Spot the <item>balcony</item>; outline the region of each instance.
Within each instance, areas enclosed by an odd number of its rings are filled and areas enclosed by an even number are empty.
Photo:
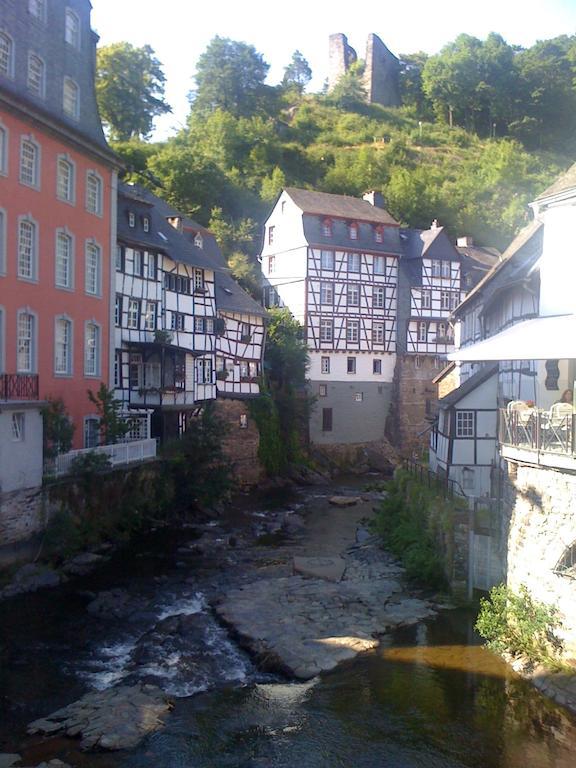
[[[6,401],[10,400],[17,401],[27,401],[38,400],[39,396],[39,378],[37,374],[0,374],[0,401]]]
[[[576,416],[572,410],[562,413],[534,408],[521,410],[499,409],[499,439],[502,457],[539,465],[572,470],[576,469],[575,422]]]

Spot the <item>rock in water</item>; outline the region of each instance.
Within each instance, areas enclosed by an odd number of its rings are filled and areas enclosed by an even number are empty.
[[[163,719],[172,708],[172,704],[158,687],[148,685],[136,685],[131,687],[123,686],[100,692],[92,693],[44,718],[31,723],[27,731],[32,734],[40,733],[54,735],[58,733],[73,737],[81,736],[81,746],[83,750],[98,749],[114,750],[133,748],[148,734],[161,728],[164,724]]]
[[[333,496],[329,499],[329,503],[334,506],[343,507],[353,506],[357,504],[361,501],[361,497],[357,496]]]

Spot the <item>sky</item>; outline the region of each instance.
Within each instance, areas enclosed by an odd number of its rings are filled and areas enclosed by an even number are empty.
[[[375,32],[395,55],[422,51],[433,55],[462,32],[483,39],[491,32],[499,32],[508,43],[528,47],[538,40],[576,32],[576,0],[403,0],[394,4],[386,0],[282,0],[160,0],[92,0],[92,26],[100,36],[100,45],[125,40],[136,46],[151,45],[166,74],[166,99],[173,109],[172,113],[156,120],[155,140],[168,137],[184,123],[188,110],[187,94],[192,87],[196,61],[215,35],[252,44],[270,66],[268,81],[272,86],[279,82],[295,50],[300,50],[312,68],[313,78],[308,90],[312,92],[321,90],[328,73],[328,36],[337,32],[345,33],[350,44],[363,59],[367,35]]]

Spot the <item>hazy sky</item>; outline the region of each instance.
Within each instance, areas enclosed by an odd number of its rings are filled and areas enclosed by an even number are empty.
[[[402,0],[398,3],[370,0],[359,2],[336,0],[197,0],[93,0],[92,26],[100,35],[100,45],[125,40],[136,46],[151,44],[167,76],[166,97],[174,112],[156,121],[156,138],[166,137],[183,122],[188,111],[187,94],[191,87],[197,59],[215,35],[253,44],[270,66],[268,83],[279,83],[295,49],[300,49],[312,68],[314,78],[308,90],[320,90],[328,72],[328,35],[339,31],[347,35],[349,43],[363,57],[367,34],[377,33],[395,55],[421,50],[433,55],[462,32],[484,39],[490,31],[498,32],[511,44],[529,46],[538,40],[576,32],[576,0]]]

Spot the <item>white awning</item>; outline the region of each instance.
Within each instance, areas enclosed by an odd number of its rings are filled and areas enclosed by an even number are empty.
[[[520,322],[495,335],[475,344],[466,346],[447,355],[448,360],[463,361],[533,360],[576,359],[576,315],[560,315],[556,316],[540,317]]]

